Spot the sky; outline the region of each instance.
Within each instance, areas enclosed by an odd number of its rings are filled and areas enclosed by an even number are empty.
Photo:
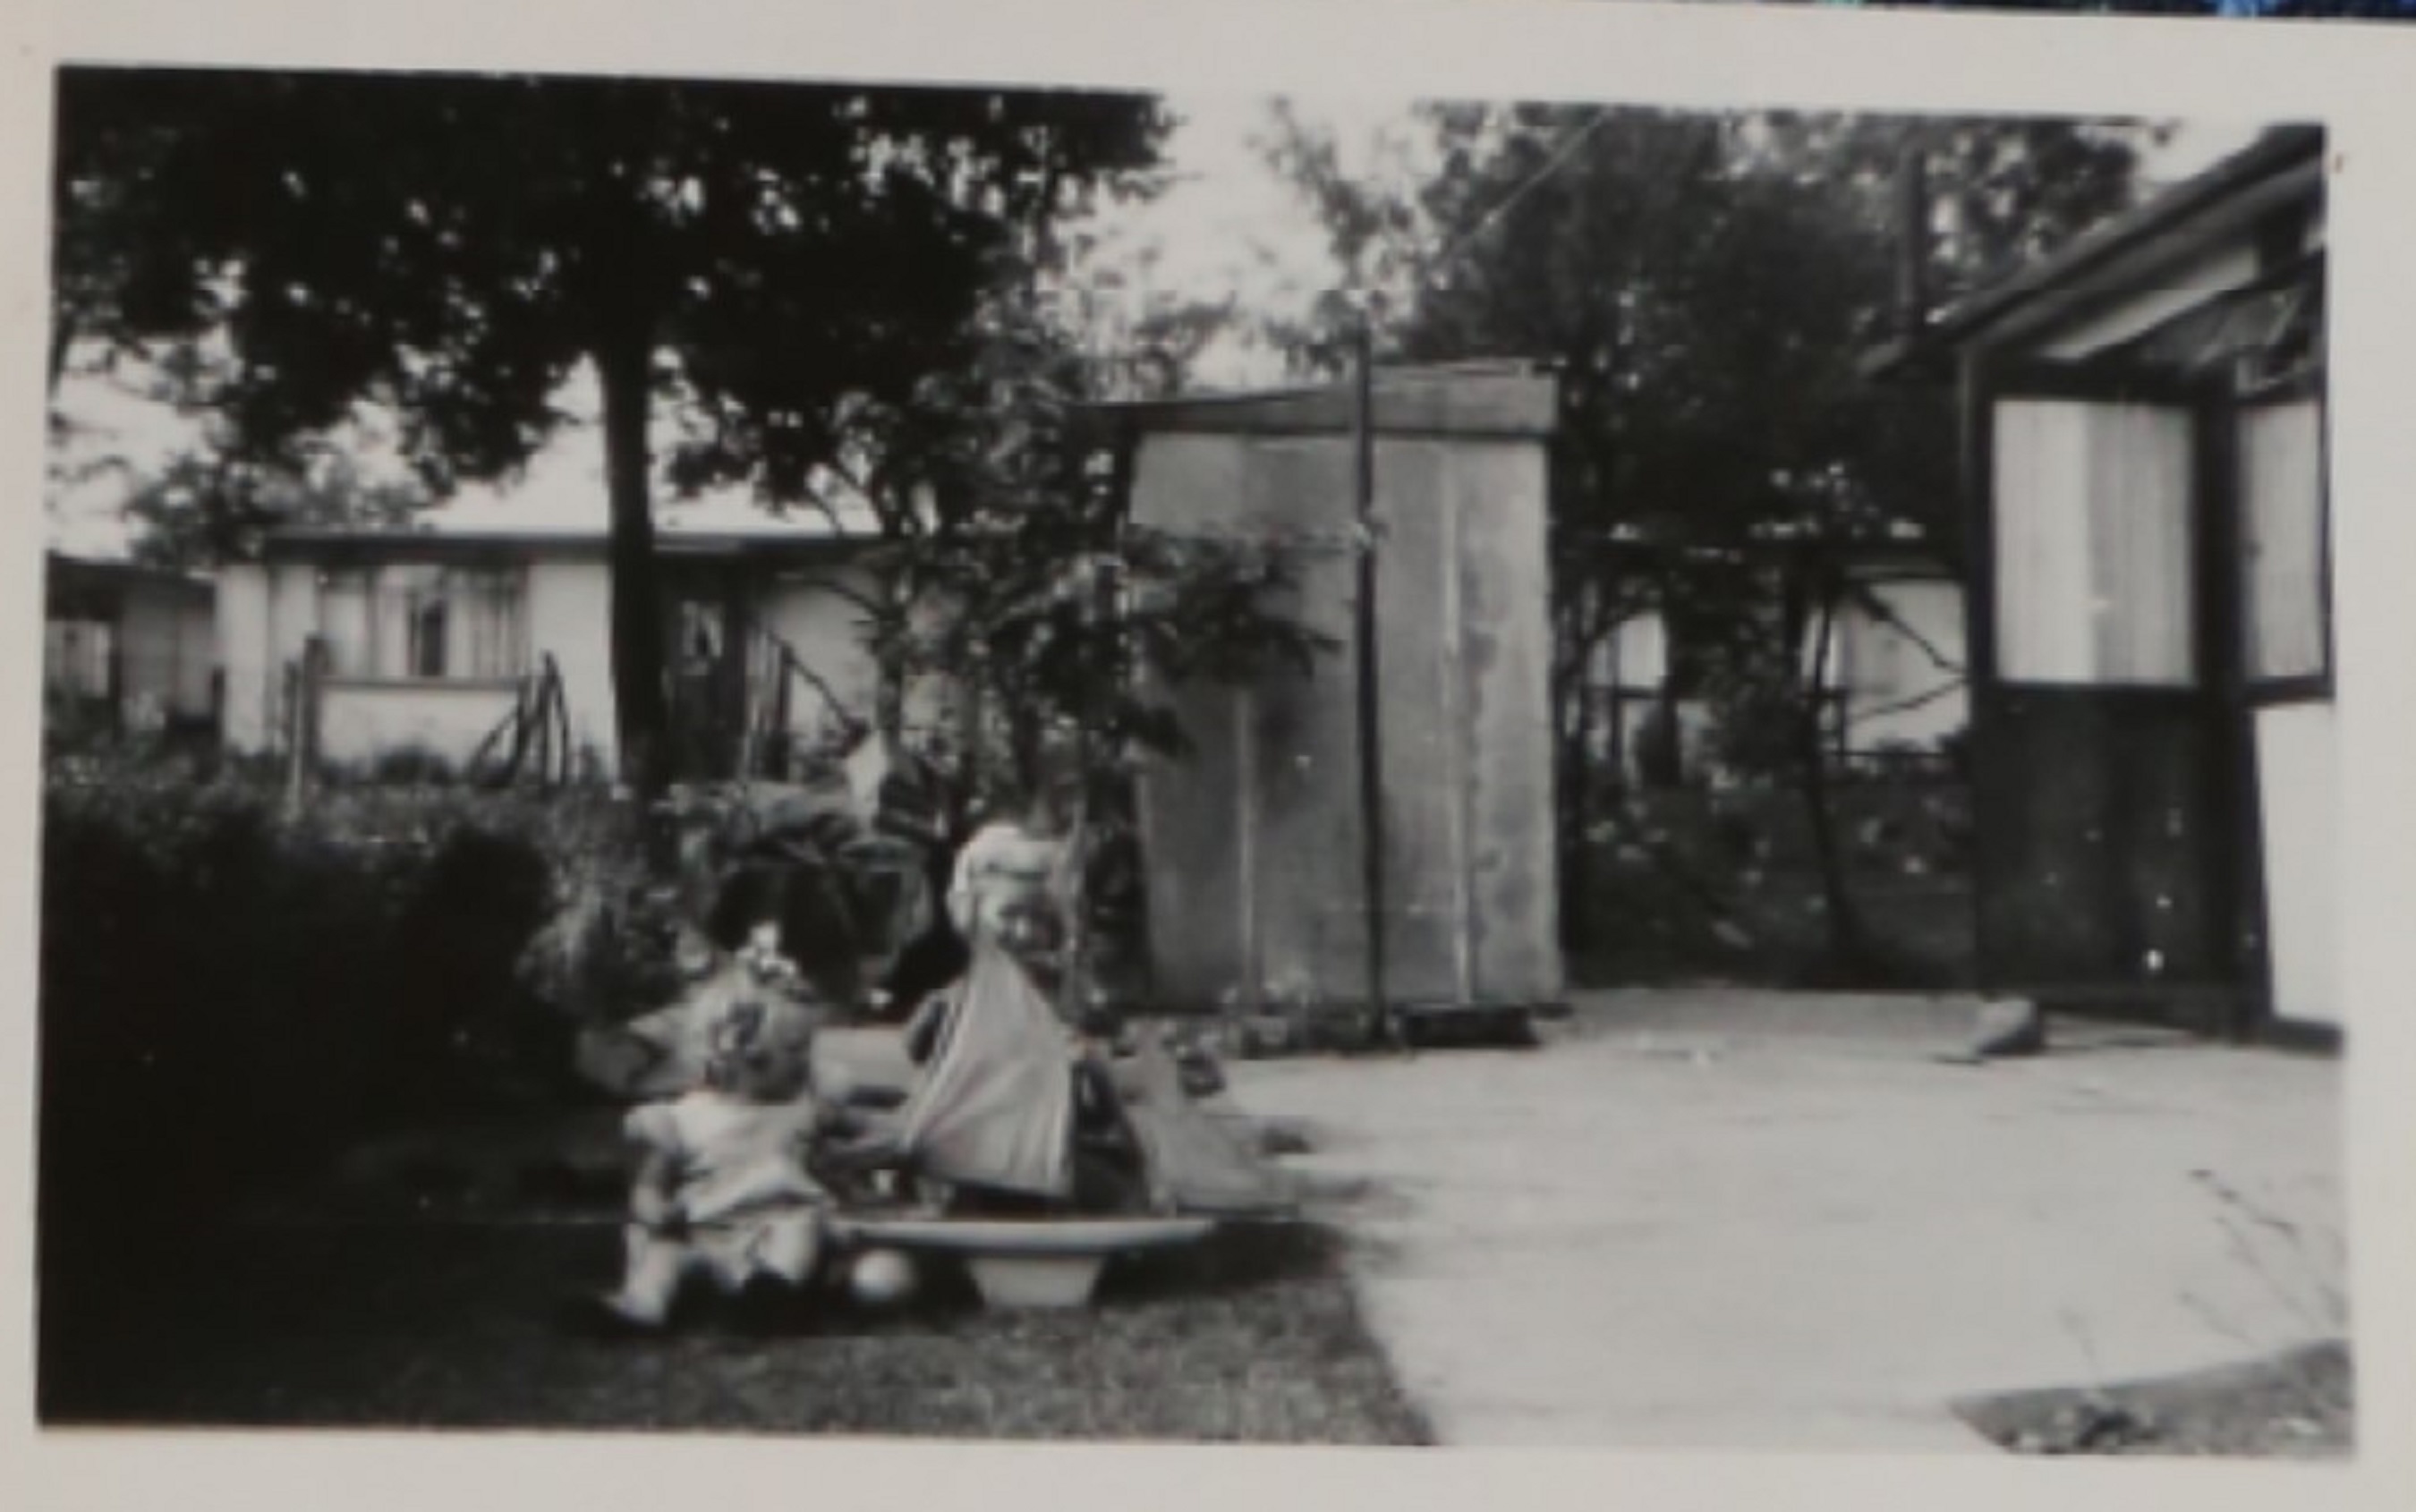
[[[1299,198],[1262,160],[1259,144],[1268,127],[1268,103],[1261,97],[1183,97],[1168,101],[1179,122],[1167,145],[1172,185],[1153,202],[1116,208],[1090,229],[1098,240],[1093,266],[1110,271],[1129,309],[1159,296],[1213,301],[1231,298],[1256,313],[1298,313],[1333,277],[1321,233]],[[74,443],[59,451],[48,499],[52,547],[78,556],[121,557],[131,545],[121,505],[133,485],[199,440],[198,423],[104,381],[69,379],[62,386],[60,409],[74,421]],[[521,478],[506,489],[475,487],[457,494],[440,517],[448,525],[602,526],[605,516],[600,441],[591,422],[567,425]],[[1302,119],[1332,129],[1346,168],[1355,173],[1382,172],[1414,143],[1407,105],[1397,99],[1337,98],[1292,101]],[[2255,128],[2207,123],[2184,128],[2143,167],[2151,183],[2182,178],[2245,144]],[[1278,381],[1283,373],[1274,355],[1245,340],[1226,340],[1204,352],[1193,376],[1203,387],[1229,388]],[[349,439],[367,478],[398,476],[400,461],[371,427]],[[696,523],[747,513],[745,500],[724,496],[677,512]],[[562,408],[576,416],[595,414],[594,386],[581,372],[559,398]],[[67,482],[78,465],[113,456],[127,464]]]

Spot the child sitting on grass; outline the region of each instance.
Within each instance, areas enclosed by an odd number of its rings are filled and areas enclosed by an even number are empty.
[[[811,1072],[812,1018],[798,1003],[769,996],[729,1005],[711,1028],[704,1084],[677,1098],[642,1106],[627,1115],[624,1128],[642,1155],[630,1199],[625,1278],[618,1291],[582,1305],[580,1320],[589,1331],[616,1335],[651,1332],[666,1325],[687,1280],[702,1272],[734,1305],[738,1324],[758,1332],[777,1327],[797,1314],[823,1251],[825,1192],[808,1168],[821,1139],[842,1123],[839,1113],[814,1096]]]

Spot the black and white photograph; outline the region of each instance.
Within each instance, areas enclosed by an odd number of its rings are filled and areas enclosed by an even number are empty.
[[[2376,1450],[2352,1234],[2350,879],[2334,406],[2342,138],[2318,110],[1884,108],[1389,85],[1379,69],[1314,91],[744,68],[414,67],[66,55],[47,67],[41,461],[38,818],[31,824],[32,1411],[38,1435],[496,1429],[602,1439],[1808,1453],[2352,1467]]]

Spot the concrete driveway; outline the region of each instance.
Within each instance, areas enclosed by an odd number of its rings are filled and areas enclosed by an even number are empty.
[[[1966,1039],[1968,1004],[1702,993],[1615,995],[1589,1002],[1537,1051],[1434,1051],[1405,1060],[1279,1060],[1233,1066],[1236,1096],[1254,1113],[1303,1120],[1317,1146],[1309,1169],[1370,1184],[1335,1215],[1352,1232],[1367,1317],[1446,1444],[1986,1451],[1947,1408],[1955,1397],[1997,1389],[2085,1383],[2200,1368],[2345,1332],[2339,1066],[2330,1061],[2059,1025],[2055,1049],[2042,1058],[1957,1067],[1935,1058]]]

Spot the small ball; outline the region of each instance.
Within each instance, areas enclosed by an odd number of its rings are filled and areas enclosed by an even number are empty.
[[[913,1294],[917,1279],[914,1263],[906,1254],[895,1249],[870,1249],[858,1256],[850,1268],[849,1280],[853,1295],[867,1306],[898,1306]]]

